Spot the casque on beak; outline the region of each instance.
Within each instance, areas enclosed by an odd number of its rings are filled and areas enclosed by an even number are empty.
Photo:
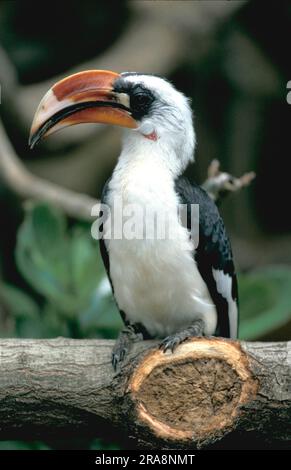
[[[29,145],[32,148],[43,138],[65,127],[81,123],[99,123],[117,125],[122,127],[133,128],[139,127],[130,114],[129,96],[123,93],[115,93],[113,90],[114,83],[120,76],[119,74],[111,71],[97,70],[91,70],[74,74],[56,83],[46,94],[41,101],[35,114],[31,128],[29,140]]]

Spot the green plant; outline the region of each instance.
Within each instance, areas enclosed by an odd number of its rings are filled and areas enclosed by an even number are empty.
[[[24,278],[30,285],[42,298],[41,309],[23,293],[9,286],[5,288],[6,295],[15,316],[23,322],[33,320],[33,328],[31,332],[34,337],[50,337],[60,335],[78,337],[115,336],[121,325],[121,321],[112,297],[110,287],[105,274],[97,242],[93,240],[90,234],[89,226],[79,225],[69,229],[64,215],[59,211],[46,205],[35,205],[28,210],[25,218],[18,232],[16,251],[16,260],[19,270]],[[27,328],[23,328],[17,331],[22,336],[28,334]]]
[[[240,304],[240,339],[253,340],[258,339],[287,324],[291,319],[291,292],[290,288],[291,282],[291,271],[290,267],[284,266],[271,266],[258,270],[245,274],[239,276]]]

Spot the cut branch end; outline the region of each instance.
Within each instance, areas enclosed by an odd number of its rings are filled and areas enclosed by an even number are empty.
[[[249,368],[247,355],[240,347],[239,343],[224,340],[197,338],[183,344],[173,353],[169,352],[165,354],[159,350],[150,351],[134,372],[128,388],[137,412],[138,420],[151,430],[156,437],[173,441],[212,441],[225,434],[235,425],[235,421],[240,411],[240,406],[254,400],[258,385]]]

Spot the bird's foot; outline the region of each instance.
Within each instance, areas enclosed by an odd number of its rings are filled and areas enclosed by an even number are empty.
[[[165,353],[169,348],[173,353],[176,347],[188,339],[192,337],[197,337],[203,335],[204,327],[204,321],[199,319],[195,321],[192,325],[187,328],[167,337],[162,341],[160,345],[160,349]]]
[[[120,364],[125,358],[127,354],[130,350],[133,343],[143,339],[142,333],[137,332],[133,325],[129,325],[123,329],[120,333],[117,339],[113,348],[112,355],[112,365],[115,371]]]

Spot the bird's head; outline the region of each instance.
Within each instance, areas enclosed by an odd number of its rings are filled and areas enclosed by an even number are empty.
[[[32,124],[29,143],[32,148],[41,139],[65,127],[81,123],[99,123],[116,125],[127,128],[124,141],[124,145],[132,148],[141,145],[160,149],[171,160],[176,172],[181,172],[193,158],[195,137],[192,120],[192,114],[188,99],[169,82],[157,76],[130,72],[119,74],[110,71],[92,70],[74,74],[58,82],[49,90],[40,103]]]

